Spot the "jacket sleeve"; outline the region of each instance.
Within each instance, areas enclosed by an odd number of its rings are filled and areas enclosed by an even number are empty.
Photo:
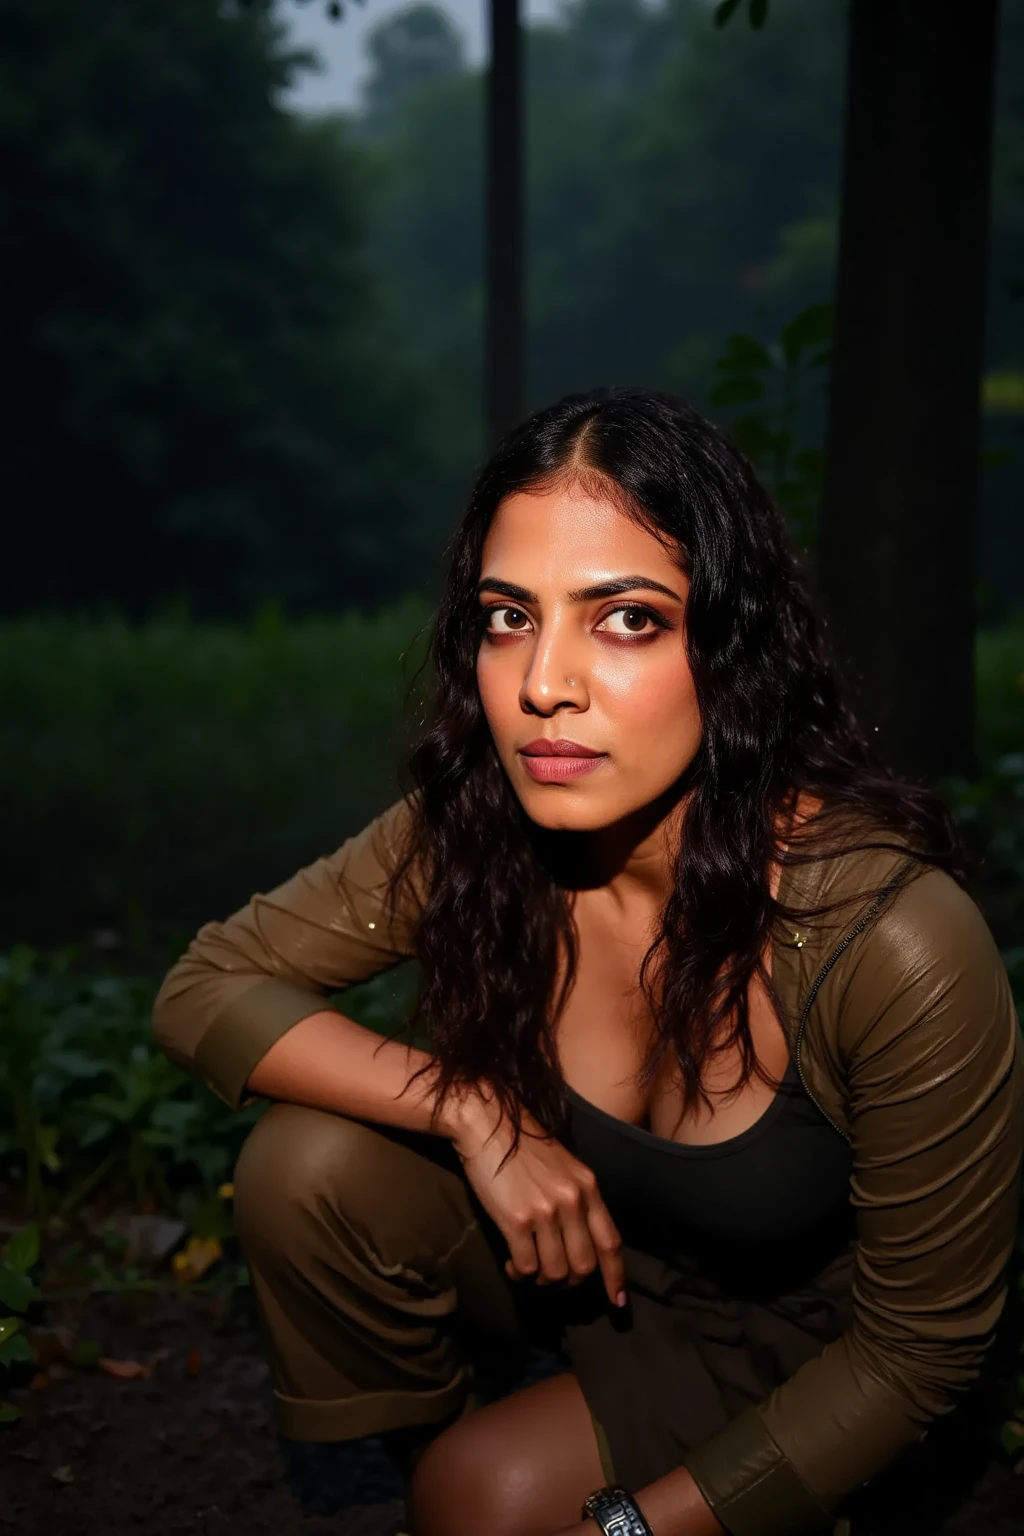
[[[174,1062],[203,1079],[232,1108],[253,1101],[255,1095],[242,1099],[249,1074],[271,1045],[299,1020],[323,1009],[329,994],[376,975],[412,955],[418,909],[407,900],[388,924],[384,903],[387,881],[409,821],[410,803],[404,800],[392,806],[330,856],[321,858],[267,894],[254,895],[248,905],[222,922],[207,923],[166,976],[154,1003],[153,1030],[159,1045]]]
[[[928,1431],[978,1376],[1008,1294],[1008,1274],[1019,1217],[1024,1146],[1024,1048],[1005,969],[978,907],[949,877],[931,869],[914,880],[851,946],[822,987],[814,1008],[834,1009],[853,1156],[851,1196],[857,1215],[851,1327],[758,1404],[750,1406],[683,1460],[720,1521],[734,1536],[786,1536],[831,1529],[846,1500]]]

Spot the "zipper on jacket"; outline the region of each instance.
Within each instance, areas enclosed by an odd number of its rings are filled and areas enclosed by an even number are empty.
[[[794,1058],[801,1084],[808,1096],[829,1124],[849,1143],[850,1138],[823,1109],[807,1086],[800,1062],[800,1046],[805,1025],[818,992],[826,977],[850,944],[874,919],[887,899],[903,882],[907,874],[916,861],[912,859],[905,862],[878,895],[868,910],[842,940],[824,964],[815,979],[805,1001],[800,1018],[794,1051]]]

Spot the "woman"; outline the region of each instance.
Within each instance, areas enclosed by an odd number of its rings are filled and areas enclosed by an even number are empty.
[[[978,1376],[1005,1302],[1024,1154],[1024,1053],[1005,972],[983,918],[962,888],[961,851],[951,817],[931,795],[894,779],[844,706],[778,516],[729,439],[682,402],[648,390],[620,389],[567,397],[510,434],[481,473],[453,545],[433,643],[437,687],[432,718],[410,760],[416,788],[338,851],[199,936],[165,980],[154,1015],[161,1045],[230,1103],[276,1099],[248,1138],[236,1171],[236,1214],[270,1350],[280,1428],[287,1437],[324,1441],[421,1430],[408,1507],[413,1536],[543,1536],[595,1529],[582,1501],[612,1484],[635,1528],[663,1536],[772,1536],[833,1528],[869,1482],[923,1436]],[[430,1053],[375,1037],[323,1003],[326,995],[410,956],[419,959]],[[491,1362],[539,1337],[563,1345],[572,1369],[483,1406],[470,1394],[469,1357]]]

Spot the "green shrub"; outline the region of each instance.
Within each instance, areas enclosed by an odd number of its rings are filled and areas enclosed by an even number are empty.
[[[31,1222],[11,1237],[0,1260],[0,1380],[11,1376],[15,1366],[29,1364],[35,1359],[35,1352],[21,1331],[24,1316],[41,1295],[30,1274],[39,1260],[39,1233],[37,1224]],[[21,1417],[20,1410],[9,1402],[0,1399],[0,1424],[10,1424]]]
[[[180,1212],[183,1195],[191,1216],[197,1195],[208,1200],[230,1176],[243,1139],[265,1106],[257,1103],[237,1112],[219,1101],[199,1079],[186,1075],[157,1048],[150,1026],[155,982],[109,974],[97,975],[81,966],[82,954],[70,948],[42,954],[20,945],[0,958],[0,1161],[8,1163],[23,1193],[27,1216],[69,1215],[86,1196],[101,1188],[117,1193],[138,1210],[150,1199],[166,1210]],[[368,1028],[392,1034],[411,1010],[416,967],[403,966],[339,995],[338,1005]]]
[[[210,916],[223,915],[341,841],[397,797],[396,767],[407,739],[402,698],[419,656],[417,637],[430,616],[423,602],[408,600],[372,618],[356,614],[284,624],[271,608],[247,628],[194,625],[171,617],[134,628],[115,618],[98,625],[70,619],[25,619],[0,625],[0,800],[6,811],[5,879],[0,894],[0,945],[25,941],[48,946],[77,942],[96,930],[114,930],[138,952],[166,951]]]

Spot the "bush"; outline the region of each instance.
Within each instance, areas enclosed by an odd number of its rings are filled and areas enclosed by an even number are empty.
[[[396,766],[404,747],[403,692],[418,659],[417,637],[430,616],[424,602],[410,599],[372,618],[357,614],[285,624],[273,609],[265,610],[250,627],[198,626],[173,616],[135,628],[114,617],[97,625],[71,619],[25,619],[0,625],[0,799],[7,809],[6,876],[0,896],[0,945],[24,942],[53,946],[79,941],[96,930],[113,930],[151,960],[211,916],[225,914],[343,840],[397,797]]]

